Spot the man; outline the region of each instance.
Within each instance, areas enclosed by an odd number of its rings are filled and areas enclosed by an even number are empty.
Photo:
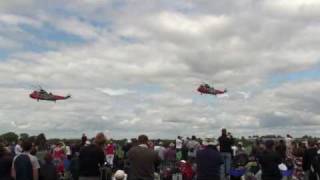
[[[265,142],[265,144],[266,150],[262,153],[260,159],[259,157],[259,162],[261,166],[262,176],[262,180],[280,180],[283,178],[279,169],[279,165],[281,164],[281,157],[278,153],[274,151],[274,142],[273,140],[269,140]]]
[[[276,153],[277,151],[281,157],[283,161],[285,161],[287,157],[287,149],[286,144],[284,140],[280,140],[278,144],[275,149],[276,149]]]
[[[159,154],[157,155],[160,157],[161,161],[164,161],[165,157],[166,148],[164,147],[162,142],[160,140],[154,147],[154,151]]]
[[[176,159],[179,160],[177,161],[182,160],[182,153],[183,141],[181,136],[178,136],[176,140]]]
[[[81,145],[84,146],[87,140],[87,137],[85,133],[83,133],[81,139]]]
[[[231,148],[234,143],[234,141],[231,135],[232,134],[227,135],[227,131],[226,129],[222,129],[221,133],[223,134],[218,139],[220,147],[220,151],[224,161],[223,172],[222,177],[229,176],[230,169],[231,163],[232,152],[233,152],[232,148]]]
[[[141,135],[138,137],[138,141],[139,145],[131,148],[128,153],[128,157],[131,165],[130,168],[129,179],[132,180],[153,180],[154,178],[155,166],[156,165],[160,163],[160,159],[157,153],[155,153],[153,149],[148,148],[148,137],[145,135]]]
[[[198,177],[197,175],[197,180],[220,180],[220,168],[223,163],[223,160],[221,155],[218,151],[216,145],[217,147],[217,142],[213,140],[206,138],[203,144],[204,145],[204,149],[198,151],[197,156],[196,154],[197,171]]]
[[[311,169],[311,163],[313,159],[317,156],[318,148],[317,150],[316,142],[314,140],[310,140],[309,142],[308,140],[308,149],[304,152],[303,156],[303,160],[302,164],[303,170],[305,173],[305,179],[312,179],[314,178],[310,177],[314,175],[310,173]]]
[[[94,143],[83,147],[80,151],[79,160],[79,168],[80,176],[79,180],[99,180],[99,179],[101,175],[100,170],[100,166],[101,168],[104,164],[105,160],[104,150],[103,152],[102,146],[105,142],[106,141],[105,137],[103,133],[98,133],[95,138]]]
[[[12,175],[14,179],[19,180],[38,180],[39,176],[38,172],[40,167],[38,160],[35,156],[31,155],[30,152],[32,149],[32,144],[30,141],[26,140],[22,142],[22,148],[23,152],[15,157],[13,161],[12,168]]]
[[[197,137],[193,135],[190,141],[187,142],[188,154],[188,158],[191,162],[195,162],[194,161],[196,157],[196,154],[198,150],[200,147],[200,145],[196,138]]]
[[[0,179],[3,180],[12,180],[11,175],[11,170],[12,162],[13,158],[11,154],[7,149],[4,144],[3,145],[0,141]]]
[[[44,164],[41,165],[40,172],[39,176],[41,180],[57,180],[58,178],[58,174],[56,168],[56,167],[53,163],[53,158],[51,154],[50,153],[46,153],[44,157]]]

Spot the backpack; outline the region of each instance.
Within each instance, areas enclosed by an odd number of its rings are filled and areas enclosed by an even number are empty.
[[[14,167],[16,174],[16,180],[33,180],[33,168],[29,155],[25,154],[19,154],[14,161]]]

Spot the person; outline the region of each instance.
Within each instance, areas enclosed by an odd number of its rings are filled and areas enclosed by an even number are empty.
[[[113,143],[112,142],[111,140],[106,146],[105,149],[106,160],[109,166],[110,165],[112,167],[113,167],[114,157],[115,151],[115,147]]]
[[[14,151],[15,155],[18,155],[22,153],[21,143],[21,139],[20,138],[14,148]]]
[[[302,180],[304,178],[304,174],[302,165],[303,159],[303,155],[305,150],[304,146],[301,142],[297,143],[298,142],[292,142],[292,151],[294,162],[295,169],[294,172],[294,178],[295,176],[298,180]]]
[[[64,165],[63,161],[65,157],[65,153],[62,147],[62,142],[58,142],[53,150],[52,156],[53,158],[53,162],[60,177],[61,175],[61,178],[64,174]]]
[[[286,144],[284,140],[280,140],[278,145],[276,147],[276,153],[277,151],[280,155],[283,161],[286,159],[287,155],[287,149]]]
[[[231,164],[232,152],[233,152],[232,148],[231,148],[234,143],[234,141],[231,135],[227,135],[227,131],[226,129],[222,129],[221,133],[222,133],[218,140],[219,142],[220,147],[220,151],[224,161],[223,171],[220,173],[222,173],[222,177],[228,177],[229,175]]]
[[[12,160],[13,160],[12,156],[8,150],[5,147],[1,142],[0,145],[0,179],[3,180],[11,180],[11,168]]]
[[[154,178],[155,166],[159,164],[160,163],[160,159],[157,153],[152,149],[148,148],[148,137],[145,135],[141,135],[138,137],[138,141],[139,145],[131,148],[128,153],[128,155],[129,161],[131,165],[129,171],[129,179],[132,180],[153,180]]]
[[[285,140],[285,144],[287,149],[286,150],[286,156],[290,158],[291,159],[293,159],[292,151],[293,149],[292,150],[293,146],[292,148],[293,137],[291,135],[287,134]]]
[[[242,142],[238,142],[237,144],[237,148],[235,154],[236,156],[242,154],[246,154],[247,156],[247,153],[243,147],[243,143]]]
[[[56,169],[56,168],[53,163],[53,158],[51,154],[50,153],[46,153],[44,157],[44,164],[40,167],[40,171],[39,176],[41,180],[56,180],[58,179],[58,175]]]
[[[170,143],[166,150],[164,154],[164,160],[166,167],[171,168],[169,169],[173,169],[175,165],[176,161],[176,154],[175,145],[174,143]]]
[[[279,166],[282,161],[281,157],[278,153],[273,150],[274,148],[274,141],[272,140],[267,140],[265,143],[266,150],[262,153],[260,159],[259,157],[259,162],[261,166],[262,173],[261,178],[262,176],[262,180],[281,180],[282,178],[281,171],[280,173]]]
[[[87,140],[87,137],[85,133],[83,133],[81,139],[81,146],[84,146]]]
[[[309,179],[312,180],[319,180],[320,178],[320,149],[319,151],[318,149],[317,154],[313,159],[311,162],[311,172],[310,170],[311,176],[309,176]]]
[[[220,153],[217,149],[217,143],[215,140],[211,140],[207,137],[203,143],[204,147],[204,149],[198,151],[197,156],[196,154],[197,172],[197,180],[220,180],[220,167],[223,163],[223,159]]]
[[[182,159],[182,153],[183,141],[181,136],[178,136],[176,139],[176,158],[178,161]]]
[[[198,150],[200,147],[200,145],[196,138],[197,137],[193,135],[191,138],[191,140],[187,142],[188,154],[188,158],[191,162],[192,163],[193,163],[196,157],[196,154]]]
[[[131,139],[128,139],[122,148],[122,149],[124,152],[124,158],[126,159],[128,156],[128,152],[131,148],[133,145],[133,144]]]
[[[242,142],[238,142],[234,158],[232,160],[230,174],[230,179],[233,180],[240,180],[241,178],[241,176],[245,175],[246,172],[244,167],[248,164],[249,160],[249,156],[248,155],[244,149],[243,147],[243,143]]]
[[[95,138],[94,140],[94,144],[90,144],[86,146],[85,146],[80,150],[79,159],[79,169],[80,175],[79,180],[99,180],[100,176],[103,176],[100,172],[100,167],[104,166],[105,158],[104,152],[101,146],[106,143],[106,139],[103,133],[98,133]]]
[[[26,140],[24,140],[21,145],[22,147],[23,152],[15,157],[13,161],[12,168],[12,175],[14,179],[19,180],[38,180],[39,176],[39,173],[38,173],[40,166],[38,160],[35,156],[31,155],[30,152],[32,148],[32,144],[30,141]]]
[[[158,144],[154,146],[154,151],[157,152],[162,162],[163,160],[164,162],[165,157],[165,153],[166,149],[163,145],[163,144],[161,141],[157,143]]]
[[[79,154],[80,148],[79,150],[71,151],[73,152],[71,157],[70,164],[70,173],[72,177],[72,180],[78,180],[79,178]],[[73,148],[76,149],[78,148]]]
[[[305,151],[303,155],[303,159],[302,164],[303,170],[305,173],[305,179],[312,180],[314,179],[313,175],[314,174],[310,173],[311,169],[311,163],[312,161],[317,155],[318,150],[316,144],[314,140],[310,140],[308,141],[309,147]]]
[[[263,143],[261,141],[257,140],[256,140],[253,146],[251,151],[250,156],[255,157],[257,159],[259,158],[265,149],[265,147]]]
[[[117,170],[114,175],[112,179],[113,180],[126,180],[127,178],[127,174],[122,170]]]

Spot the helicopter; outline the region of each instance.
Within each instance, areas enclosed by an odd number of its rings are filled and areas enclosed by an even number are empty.
[[[42,88],[41,89],[41,86],[39,90],[34,90],[29,96],[31,97],[29,98],[36,99],[37,101],[41,100],[52,101],[56,102],[58,100],[65,100],[72,97],[70,96],[72,95],[63,96],[52,94],[51,92],[49,93]]]
[[[219,90],[214,88],[215,87],[212,87],[206,83],[201,84],[198,88],[197,91],[201,93],[201,95],[204,94],[208,94],[215,95],[215,96],[220,94],[224,94],[227,93],[227,89],[223,90]]]

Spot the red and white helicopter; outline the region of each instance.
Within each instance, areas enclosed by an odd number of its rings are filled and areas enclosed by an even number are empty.
[[[30,96],[30,98],[38,100],[36,101],[43,100],[52,101],[56,102],[58,100],[65,100],[71,97],[70,95],[65,96],[55,95],[50,92],[49,94],[48,92],[44,90],[40,87],[40,89],[38,91],[36,90],[32,92],[29,96]]]
[[[208,94],[215,95],[215,96],[220,94],[224,94],[227,93],[227,89],[223,90],[219,90],[214,88],[215,87],[210,87],[208,84],[204,83],[202,84],[198,87],[197,91],[201,93],[201,95],[204,94]]]

